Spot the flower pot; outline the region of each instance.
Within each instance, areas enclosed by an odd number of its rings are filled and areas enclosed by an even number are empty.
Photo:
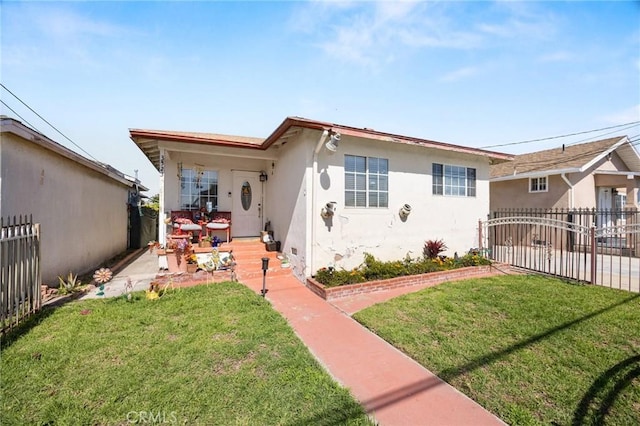
[[[197,271],[198,265],[196,264],[187,263],[186,265],[187,269],[187,273],[194,273]]]
[[[212,246],[210,241],[199,241],[199,247],[202,248],[208,248]]]
[[[166,257],[167,257],[167,261],[169,272],[187,272],[187,264],[186,259],[184,254],[180,254],[180,262],[178,265],[178,259],[175,251],[171,250],[167,250]]]

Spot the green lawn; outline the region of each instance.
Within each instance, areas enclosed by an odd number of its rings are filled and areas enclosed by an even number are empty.
[[[559,280],[532,275],[528,276],[505,276],[444,284],[373,306],[355,315],[357,320],[510,424],[556,424],[565,425],[600,424],[623,425],[640,424],[640,295],[597,287],[568,284]]]
[[[3,339],[1,356],[1,425],[45,424],[50,425],[156,423],[219,425],[262,425],[371,424],[363,410],[346,389],[337,385],[308,352],[285,321],[265,300],[240,284],[226,283],[171,291],[155,301],[146,300],[143,293],[136,293],[131,303],[122,298],[68,303],[60,308],[44,310],[28,329]]]

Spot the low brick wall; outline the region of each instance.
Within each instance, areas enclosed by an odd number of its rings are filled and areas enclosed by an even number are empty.
[[[417,275],[405,276],[395,278],[334,287],[326,287],[312,278],[307,278],[306,286],[319,296],[326,300],[330,300],[359,294],[377,292],[402,287],[421,285],[434,286],[444,282],[466,279],[486,277],[511,273],[509,265],[501,264],[466,267],[452,270],[435,272]]]

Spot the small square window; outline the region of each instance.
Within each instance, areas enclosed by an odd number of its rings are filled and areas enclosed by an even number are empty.
[[[542,176],[544,177],[530,178],[529,183],[529,192],[533,193],[536,192],[548,192],[547,178],[546,176]]]

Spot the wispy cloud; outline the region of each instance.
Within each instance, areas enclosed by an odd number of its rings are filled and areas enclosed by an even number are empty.
[[[480,69],[477,67],[465,67],[453,71],[446,74],[440,78],[440,81],[445,82],[453,82],[465,79],[473,76],[479,73]]]
[[[572,53],[564,51],[557,51],[540,56],[538,59],[539,62],[568,62],[576,59],[576,56]]]
[[[30,24],[16,31],[11,31],[12,39],[6,41],[7,49],[3,58],[14,65],[54,67],[70,61],[87,66],[91,66],[99,63],[95,56],[105,56],[105,45],[117,46],[117,41],[134,34],[137,30],[86,16],[68,7],[54,3],[44,5],[40,4],[34,5],[27,3],[23,5],[13,4],[11,9],[4,9],[5,16],[20,16],[20,19],[6,18],[15,25],[24,25],[24,21]]]
[[[368,65],[373,65],[387,61],[395,55],[397,49],[405,47],[410,48],[443,47],[462,49],[476,47],[481,43],[476,35],[449,25],[449,19],[442,15],[441,6],[422,2],[405,1],[401,2],[371,2],[351,4],[341,4],[332,10],[324,4],[325,19],[330,16],[316,34],[320,40],[317,44],[326,54],[344,61]]]
[[[375,66],[387,62],[404,49],[450,49],[461,50],[484,49],[494,45],[493,41],[510,42],[517,38],[545,39],[555,33],[555,20],[549,15],[537,13],[532,7],[514,6],[509,4],[492,9],[492,13],[485,13],[476,17],[477,5],[462,3],[439,3],[414,1],[352,2],[309,2],[297,9],[291,30],[308,34],[313,44],[330,56],[339,60],[367,66]]]

